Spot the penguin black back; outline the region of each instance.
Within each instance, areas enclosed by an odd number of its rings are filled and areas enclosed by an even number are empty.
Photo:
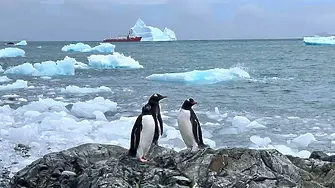
[[[140,132],[141,132],[143,127],[142,126],[142,117],[145,115],[151,115],[151,106],[148,104],[146,104],[146,105],[142,107],[142,111],[140,115],[137,118],[133,126],[132,132],[131,133],[131,137],[130,148],[128,152],[128,155],[134,157],[136,156],[136,154],[140,139]]]
[[[190,99],[185,100],[181,108],[185,110],[189,110],[190,112],[190,120],[192,124],[192,129],[193,135],[199,147],[204,147],[207,146],[203,143],[202,132],[201,128],[200,123],[193,109],[192,108],[193,104],[194,105],[198,103],[192,98],[188,98]]]
[[[155,121],[155,133],[153,141],[153,143],[157,145],[158,143],[158,139],[160,134],[161,136],[163,133],[163,123],[160,111],[159,101],[168,97],[157,93],[154,93],[149,99],[148,104],[152,105],[151,106],[151,110],[150,111]],[[160,132],[159,130],[160,128]]]

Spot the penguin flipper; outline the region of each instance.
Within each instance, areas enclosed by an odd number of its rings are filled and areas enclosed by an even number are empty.
[[[191,116],[190,120],[192,124],[193,135],[199,147],[202,147],[206,144],[203,143],[202,132],[200,124],[198,119],[196,115],[192,109],[190,110],[191,112]]]
[[[163,123],[162,118],[160,112],[157,117],[159,124],[161,133],[160,131],[160,135],[164,134],[163,133]]]
[[[142,130],[142,116],[140,115],[136,120],[131,133],[131,139],[130,148],[128,154],[129,155],[133,157],[136,157],[137,151],[138,146],[140,141],[140,134]]]

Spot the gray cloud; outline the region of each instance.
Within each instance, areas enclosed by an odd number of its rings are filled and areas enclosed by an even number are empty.
[[[215,19],[214,6],[221,6],[223,12],[226,5],[231,3],[227,0],[145,0],[141,1],[133,0],[123,0],[121,4],[119,0],[16,0],[14,1],[0,1],[0,29],[1,31],[0,40],[19,40],[23,39],[30,40],[101,40],[111,34],[115,36],[126,33],[130,27],[134,25],[137,18],[141,17],[148,25],[156,26],[162,29],[167,27],[175,31],[179,39],[211,39],[234,38],[269,38],[300,37],[304,35],[309,35],[321,32],[335,33],[335,26],[332,24],[335,19],[334,5],[330,4],[307,6],[301,6],[280,11],[272,11],[255,4],[241,4],[237,9],[234,16],[230,19]],[[156,8],[164,6],[164,11]]]

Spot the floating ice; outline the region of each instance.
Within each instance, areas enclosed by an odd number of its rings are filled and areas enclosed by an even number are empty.
[[[321,37],[323,36],[315,36],[311,37],[304,37],[303,40],[306,45],[335,45],[335,36]]]
[[[14,45],[20,46],[24,46],[28,44],[27,43],[26,40],[23,40],[19,42]]]
[[[4,69],[3,71],[1,64],[0,66],[0,72],[4,72]]]
[[[108,111],[116,111],[117,105],[117,103],[113,102],[108,99],[105,100],[103,97],[96,97],[95,99],[84,102],[78,102],[74,104],[71,110],[72,113],[79,117],[91,118],[95,118],[97,117],[96,113],[93,112],[98,111],[104,113]]]
[[[25,63],[21,65],[16,66],[5,71],[4,73],[7,74],[31,75],[34,76],[46,76],[67,75],[73,75],[75,74],[75,70],[74,65],[78,62],[73,58],[66,56],[63,60],[56,61],[56,62],[52,61],[48,61],[40,63],[36,63],[33,65],[29,63]]]
[[[15,80],[17,81],[11,84],[4,85],[0,85],[0,90],[7,90],[20,89],[29,87],[27,85],[28,82],[23,80]]]
[[[63,87],[61,90],[62,93],[90,93],[107,92],[111,92],[113,91],[109,88],[105,86],[101,86],[97,88],[81,88],[77,86],[69,85],[71,86],[68,86],[64,89]]]
[[[133,69],[138,68],[143,68],[143,66],[139,64],[140,63],[129,56],[125,56],[122,54],[115,52],[114,51],[113,55],[92,55],[88,57],[89,64],[91,67],[98,68],[102,68],[100,69],[107,68],[129,68]]]
[[[73,44],[65,45],[62,49],[62,51],[71,52],[93,52],[106,53],[110,53],[114,52],[115,46],[115,45],[108,43],[100,43],[100,45],[98,45],[92,48],[91,46],[83,43],[75,43],[77,44]]]
[[[131,29],[133,33],[137,36],[141,36],[142,37],[141,41],[172,41],[177,40],[174,31],[171,30],[167,28],[164,29],[164,32],[162,32],[159,28],[151,26],[147,26],[139,17],[135,24]]]
[[[309,133],[306,133],[306,134],[298,136],[298,137],[293,139],[292,142],[301,146],[307,147],[312,141],[316,141],[316,140],[313,134]]]
[[[1,76],[0,79],[0,83],[8,82],[12,80],[6,76]]]
[[[250,137],[250,141],[251,141],[258,146],[262,148],[266,147],[267,146],[271,143],[271,139],[268,137],[260,138],[262,137],[254,135]]]
[[[43,47],[41,46],[36,47],[39,49]]]
[[[245,71],[239,68],[235,67],[236,68],[226,69],[222,69],[218,68],[206,70],[196,70],[188,72],[178,73],[153,74],[149,76],[146,77],[147,79],[155,81],[176,82],[186,83],[191,84],[212,84],[230,80],[232,80],[240,78],[250,78],[250,75]]]
[[[9,47],[10,48],[5,48],[0,50],[0,58],[13,57],[20,57],[18,56],[24,57],[25,53],[25,51],[21,49],[17,48],[13,48]]]

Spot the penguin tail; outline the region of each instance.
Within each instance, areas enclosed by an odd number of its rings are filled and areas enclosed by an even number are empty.
[[[210,146],[203,143],[201,143],[201,145],[200,143],[198,147],[203,149],[206,148],[210,148]]]
[[[132,157],[136,157],[136,150],[130,149],[128,151],[128,156]]]

